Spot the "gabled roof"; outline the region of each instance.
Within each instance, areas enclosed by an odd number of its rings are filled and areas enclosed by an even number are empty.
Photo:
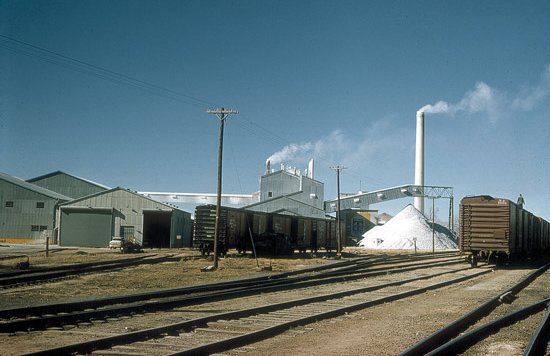
[[[61,206],[65,205],[72,204],[98,196],[115,192],[120,190],[136,196],[153,202],[161,205],[166,207],[170,209],[184,211],[174,206],[166,204],[150,198],[146,196],[130,190],[120,187],[116,187],[105,191],[99,192],[86,196],[61,204]]]
[[[23,188],[51,198],[66,201],[72,200],[72,198],[66,196],[36,185],[25,181],[19,178],[5,174],[0,172],[0,179]]]
[[[278,209],[268,211],[274,213],[291,215],[309,217],[313,216],[309,214],[305,215],[301,214],[293,208],[292,204],[299,209],[301,208],[308,209],[312,209],[320,215],[326,216],[324,209],[320,209],[298,200],[292,198],[293,195],[297,195],[299,192],[291,194],[277,197],[257,203],[246,206],[241,209],[245,210],[258,211],[262,211],[262,205],[269,206],[269,204],[278,201],[286,201],[286,203],[280,203]]]
[[[256,202],[245,206],[243,207],[244,209],[248,208],[252,208],[252,207],[264,205],[268,203],[286,198],[290,199],[294,201],[298,201],[294,199],[292,199],[293,196],[297,196],[303,193],[303,191],[298,191],[292,193],[275,197],[272,197],[265,200]]]
[[[96,182],[83,178],[70,174],[58,170],[58,171],[53,172],[40,176],[33,178],[27,180],[27,182],[31,183],[48,178],[59,175],[65,175],[73,178],[107,190],[111,188]]]

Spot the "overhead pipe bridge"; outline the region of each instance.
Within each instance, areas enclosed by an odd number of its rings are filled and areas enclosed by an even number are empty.
[[[402,186],[394,187],[381,190],[350,195],[340,197],[340,208],[343,210],[347,209],[360,210],[369,210],[369,205],[402,198],[413,197],[421,197],[435,199],[444,198],[453,199],[453,187],[431,186],[409,185]],[[337,206],[337,199],[325,201],[324,206],[327,213],[336,212]]]

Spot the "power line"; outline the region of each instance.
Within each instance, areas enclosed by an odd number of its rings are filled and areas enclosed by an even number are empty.
[[[167,88],[115,71],[93,64],[49,50],[45,48],[22,41],[0,34],[0,38],[3,38],[11,42],[24,46],[23,48],[17,48],[11,47],[5,43],[0,43],[1,46],[7,49],[30,57],[34,57],[45,61],[51,63],[63,66],[63,67],[83,73],[93,75],[113,82],[130,86],[147,91],[152,94],[176,100],[186,99],[185,103],[202,108],[206,105],[216,105],[211,102]],[[31,49],[39,52],[32,52]],[[198,103],[205,104],[199,106]]]

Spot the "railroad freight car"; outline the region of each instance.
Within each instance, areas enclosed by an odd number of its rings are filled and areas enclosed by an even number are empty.
[[[496,198],[489,196],[476,196],[463,198],[460,205],[460,228],[459,241],[461,253],[467,256],[470,263],[475,266],[479,260],[509,260],[513,258],[523,258],[548,252],[550,245],[550,224],[545,220],[534,215],[508,199]]]
[[[336,220],[329,218],[324,219],[301,217],[281,214],[257,212],[237,208],[221,207],[218,247],[219,253],[223,255],[231,248],[235,248],[240,254],[253,250],[252,242],[257,253],[273,255],[290,254],[297,250],[302,253],[308,250],[315,252],[320,248],[330,251],[335,250],[337,245],[336,234]],[[215,226],[216,210],[216,205],[203,205],[196,207],[195,216],[193,244],[203,255],[213,252],[213,243]],[[341,224],[343,230],[345,224]],[[342,230],[341,236],[345,236]]]

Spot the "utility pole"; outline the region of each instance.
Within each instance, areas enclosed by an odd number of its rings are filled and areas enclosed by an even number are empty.
[[[346,169],[346,167],[339,165],[335,166],[330,167],[330,169],[335,170],[337,175],[337,211],[336,215],[337,225],[337,230],[336,234],[337,238],[337,252],[336,256],[338,259],[341,258],[341,241],[340,212],[340,171],[344,169]]]
[[[454,209],[453,198],[452,196],[448,199],[450,199],[449,204],[449,229],[453,235],[454,237]]]
[[[435,197],[432,197],[432,253],[435,253]]]
[[[224,124],[226,119],[228,115],[233,114],[238,114],[238,111],[221,108],[222,109],[208,109],[207,112],[209,114],[213,114],[217,116],[220,122],[219,135],[218,158],[218,166],[217,189],[217,193],[216,216],[215,220],[214,243],[214,261],[213,270],[216,270],[218,267],[218,247],[221,206],[222,180],[222,166],[223,144]]]

